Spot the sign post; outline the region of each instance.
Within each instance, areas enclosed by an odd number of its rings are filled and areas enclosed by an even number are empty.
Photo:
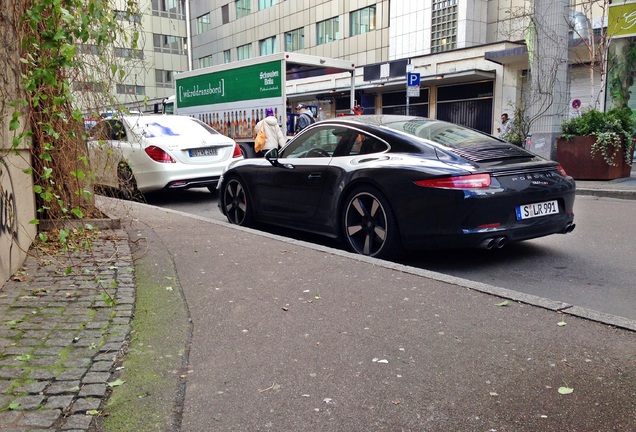
[[[409,98],[412,97],[420,97],[420,73],[407,72],[407,81],[406,104],[406,115],[410,115]]]

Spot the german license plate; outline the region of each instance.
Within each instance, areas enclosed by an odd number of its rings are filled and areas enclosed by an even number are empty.
[[[558,204],[556,200],[544,202],[522,205],[516,207],[516,214],[517,220],[521,220],[538,217],[555,214],[559,214]]]
[[[217,154],[217,149],[215,148],[202,148],[198,149],[190,149],[189,151],[189,155],[190,157],[211,156],[216,156]]]

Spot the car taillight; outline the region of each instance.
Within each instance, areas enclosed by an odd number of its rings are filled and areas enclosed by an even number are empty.
[[[177,163],[170,155],[160,148],[155,146],[150,146],[145,149],[146,154],[153,160],[157,162],[164,163]]]
[[[448,177],[416,181],[414,183],[419,186],[426,187],[440,188],[457,189],[461,189],[484,188],[490,186],[491,182],[491,178],[489,174],[476,174],[472,175]]]
[[[234,146],[233,158],[235,158],[242,157],[243,155],[242,151],[240,147],[240,146],[235,143]]]
[[[562,174],[565,178],[566,177],[568,176],[566,172],[562,166],[560,164],[557,168],[557,169],[561,175]]]

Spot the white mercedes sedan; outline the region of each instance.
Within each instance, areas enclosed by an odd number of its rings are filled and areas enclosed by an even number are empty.
[[[122,197],[128,199],[137,199],[143,193],[164,190],[205,187],[214,194],[221,175],[231,162],[243,158],[242,152],[234,140],[221,134],[201,121],[187,116],[150,114],[152,115],[124,115],[105,118],[91,129],[88,144],[89,161],[95,184],[118,190]]]

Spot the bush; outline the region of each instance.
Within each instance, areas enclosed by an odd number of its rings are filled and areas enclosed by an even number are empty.
[[[633,154],[633,143],[636,132],[636,124],[631,108],[615,108],[605,112],[593,109],[584,111],[580,116],[564,120],[561,125],[562,131],[561,139],[569,140],[575,136],[597,136],[597,142],[592,148],[592,158],[596,153],[600,153],[608,164],[614,165],[613,158],[623,145],[625,162],[631,165]]]
[[[563,138],[568,139],[574,136],[587,136],[594,135],[599,132],[615,132],[621,134],[634,135],[634,121],[631,109],[620,109],[616,108],[609,111],[604,112],[593,109],[584,111],[580,116],[564,120],[561,125]]]

